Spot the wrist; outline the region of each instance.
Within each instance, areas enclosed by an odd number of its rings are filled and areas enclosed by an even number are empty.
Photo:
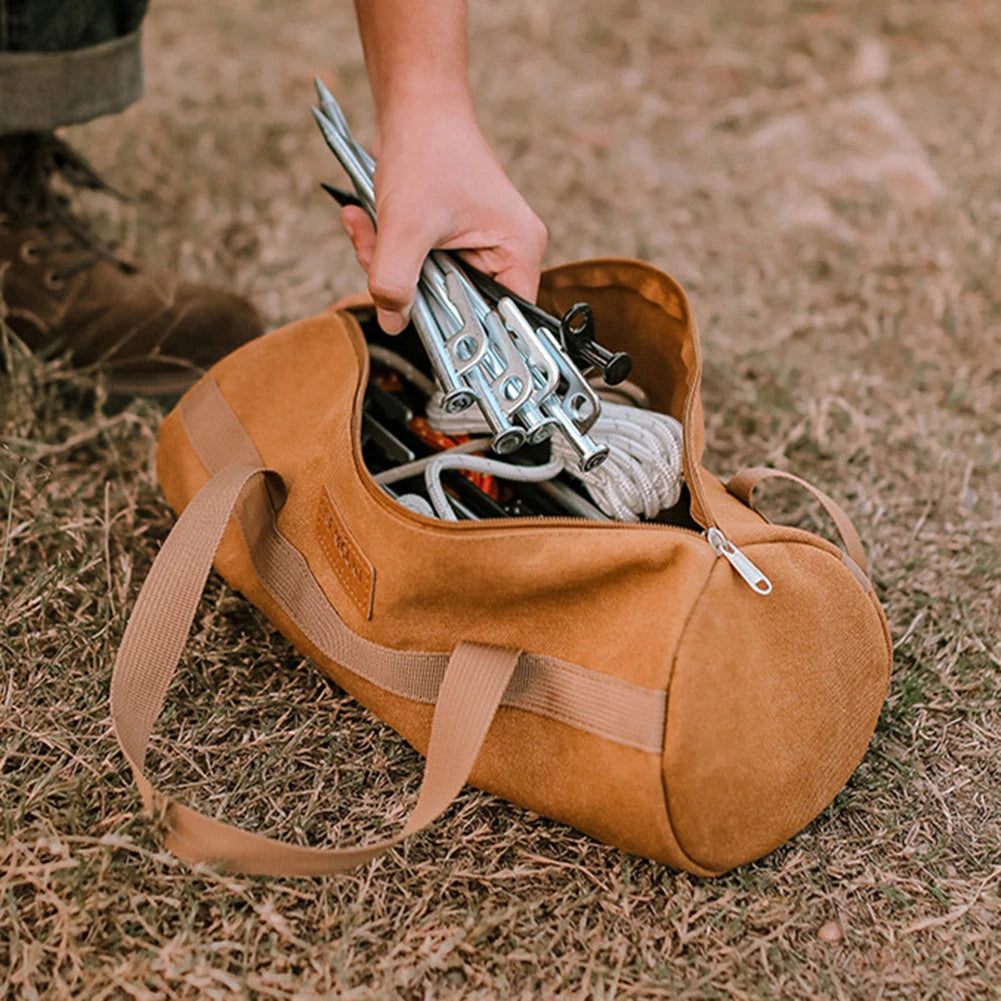
[[[417,76],[409,78],[394,80],[392,86],[384,88],[379,104],[376,109],[376,126],[382,138],[400,129],[411,130],[425,122],[430,124],[444,120],[477,128],[472,100],[468,87],[464,82],[433,80]]]

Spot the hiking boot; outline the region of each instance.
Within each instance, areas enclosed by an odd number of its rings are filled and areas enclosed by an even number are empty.
[[[6,323],[34,354],[44,357],[67,355],[75,368],[104,371],[111,392],[133,394],[171,394],[185,391],[211,364],[262,332],[261,321],[251,304],[236,294],[178,280],[166,272],[143,270],[119,256],[70,210],[68,197],[54,190],[52,181],[57,175],[70,187],[114,192],[79,154],[50,132],[0,136],[0,291],[5,305]]]

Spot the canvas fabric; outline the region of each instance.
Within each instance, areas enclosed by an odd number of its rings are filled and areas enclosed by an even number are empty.
[[[632,353],[635,375],[656,407],[683,421],[684,461],[692,517],[700,528],[719,527],[774,583],[771,595],[756,594],[712,549],[700,531],[671,526],[545,519],[444,523],[406,511],[376,486],[363,465],[358,439],[368,360],[356,299],[253,341],[216,365],[165,419],[159,433],[158,472],[167,500],[182,515],[147,581],[115,666],[112,715],[147,806],[163,818],[169,845],[182,856],[244,871],[284,874],[335,871],[368,857],[367,849],[304,849],[228,828],[156,793],[143,773],[143,750],[178,659],[209,564],[265,613],[301,652],[428,757],[425,782],[438,791],[432,807],[417,805],[422,823],[444,808],[463,780],[631,852],[702,875],[718,874],[772,850],[816,817],[844,785],[866,750],[887,690],[892,656],[886,622],[866,570],[864,549],[848,519],[832,498],[804,484],[832,517],[842,547],[803,530],[771,524],[752,507],[754,489],[775,472],[749,469],[725,484],[702,467],[701,349],[687,299],[675,281],[641,262],[609,259],[563,266],[545,274],[539,301],[554,313],[586,299],[609,348]]]

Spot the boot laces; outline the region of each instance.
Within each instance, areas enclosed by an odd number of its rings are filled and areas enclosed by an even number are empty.
[[[125,272],[131,272],[134,268],[117,256],[113,246],[99,237],[92,227],[72,212],[69,197],[55,190],[52,181],[57,175],[72,189],[100,191],[122,200],[124,196],[101,178],[85,158],[53,133],[23,133],[5,137],[0,142],[0,153],[7,169],[6,184],[0,192],[0,207],[6,216],[20,227],[37,229],[46,234],[47,239],[36,243],[36,252],[41,255],[54,252],[76,255],[76,259],[51,274],[53,278],[62,281],[90,268],[100,260],[109,261]]]

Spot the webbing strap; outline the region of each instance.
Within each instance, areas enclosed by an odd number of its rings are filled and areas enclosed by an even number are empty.
[[[305,555],[279,530],[263,490],[244,493],[237,506],[237,518],[252,570],[270,598],[323,656],[380,688],[410,700],[428,703],[434,702],[449,655],[432,651],[394,649],[368,640],[345,625],[311,571]],[[629,747],[655,754],[662,752],[666,711],[666,692],[608,675],[559,658],[528,652],[522,656],[501,705],[541,715]],[[182,399],[178,410],[188,440],[210,476],[234,462],[265,465],[249,434],[213,379],[205,378]],[[278,507],[280,480],[268,477],[269,492]]]
[[[417,803],[401,831],[393,837],[366,845],[337,849],[318,849],[288,844],[226,824],[169,799],[157,790],[144,773],[144,762],[152,727],[161,710],[188,635],[213,560],[229,518],[245,490],[258,491],[266,498],[266,479],[280,486],[278,475],[256,465],[241,463],[223,468],[188,504],[160,551],[141,590],[115,660],[111,686],[111,713],[116,736],[131,768],[146,809],[163,820],[166,846],[186,861],[209,861],[229,870],[258,875],[296,876],[332,874],[372,859],[437,818],[449,806],[466,782],[519,658],[520,651],[462,642],[451,655],[438,691],[425,769]]]
[[[841,506],[828,495],[808,482],[790,473],[765,467],[750,467],[740,471],[726,483],[726,489],[735,496],[749,506],[757,510],[752,500],[752,494],[758,485],[768,479],[783,479],[794,483],[808,491],[821,505],[834,522],[848,555],[864,573],[868,573],[866,554],[860,538],[851,521]]]

